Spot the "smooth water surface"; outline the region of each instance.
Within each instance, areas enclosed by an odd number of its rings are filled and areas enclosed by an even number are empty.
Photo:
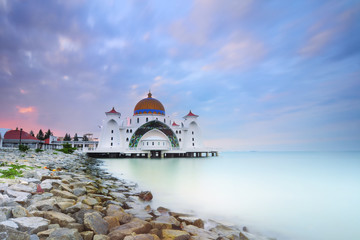
[[[279,240],[317,240],[360,239],[360,152],[354,152],[239,152],[225,152],[218,157],[202,158],[147,159],[104,159],[104,168],[115,176],[137,182],[141,189],[153,191],[153,207],[164,206],[176,211],[186,211],[193,210],[201,216],[223,221],[234,223],[240,226],[246,226],[251,230],[259,232],[269,237],[275,237]]]

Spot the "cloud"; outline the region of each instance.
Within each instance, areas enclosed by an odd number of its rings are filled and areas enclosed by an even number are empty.
[[[214,62],[204,66],[202,70],[208,70],[221,69],[226,70],[239,69],[243,69],[249,67],[259,61],[265,55],[266,51],[263,43],[252,38],[248,37],[241,37],[236,41],[232,41],[228,43],[223,46],[217,51],[215,55],[216,60]]]
[[[312,36],[305,45],[299,51],[300,54],[304,55],[311,56],[316,54],[325,47],[327,43],[329,43],[333,36],[334,36],[335,32],[330,30],[324,30],[326,31],[319,32]]]
[[[24,114],[31,113],[35,112],[36,108],[32,106],[27,107],[23,107],[17,106],[15,107],[17,108],[19,113]]]
[[[183,43],[199,45],[203,45],[207,43],[210,38],[216,38],[216,33],[219,29],[226,30],[231,29],[234,23],[240,20],[250,9],[253,1],[249,0],[242,1],[230,0],[225,3],[221,1],[213,0],[195,0],[191,10],[187,17],[176,21],[171,24],[170,31],[177,40]]]

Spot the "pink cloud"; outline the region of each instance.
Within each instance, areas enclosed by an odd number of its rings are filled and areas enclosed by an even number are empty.
[[[35,111],[36,109],[36,108],[32,106],[26,107],[24,107],[16,106],[17,110],[18,108],[18,113],[24,114],[29,113],[31,113]]]

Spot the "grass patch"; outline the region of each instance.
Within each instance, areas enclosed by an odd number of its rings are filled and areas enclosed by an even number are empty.
[[[1,164],[0,162],[0,166],[5,167],[10,167],[10,168],[6,170],[1,170],[0,168],[0,178],[4,178],[13,179],[16,177],[22,177],[23,172],[22,169],[27,169],[25,168],[33,169],[33,167],[30,167],[25,165],[21,165],[13,164],[7,165],[7,163],[3,162]]]
[[[67,143],[63,144],[61,145],[63,145],[63,149],[54,149],[57,151],[64,152],[62,153],[68,154],[72,154],[76,149],[77,151],[77,148],[73,148],[71,144]]]

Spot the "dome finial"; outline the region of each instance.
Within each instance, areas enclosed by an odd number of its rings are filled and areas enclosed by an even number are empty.
[[[148,98],[152,98],[152,95],[150,90],[149,89]]]

